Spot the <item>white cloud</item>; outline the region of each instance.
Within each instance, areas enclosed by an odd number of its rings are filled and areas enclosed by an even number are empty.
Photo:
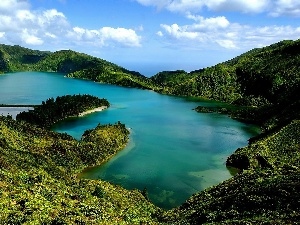
[[[232,49],[237,48],[237,47],[233,41],[232,40],[228,40],[224,39],[225,40],[216,40],[216,41],[220,46],[228,49]]]
[[[0,16],[0,32],[4,32],[10,30],[12,27],[13,21],[11,17],[10,16],[2,15],[4,16]]]
[[[131,29],[119,28],[104,27],[100,29],[100,35],[103,41],[109,40],[124,44],[124,45],[129,46],[140,46],[140,41],[141,37],[137,35],[135,31]]]
[[[282,15],[296,17],[300,17],[300,4],[299,0],[277,0],[274,4],[274,8],[270,13],[270,15],[277,17]]]
[[[141,37],[132,29],[121,28],[103,27],[95,30],[76,27],[72,27],[64,14],[55,9],[41,10],[31,10],[29,3],[25,0],[0,0],[0,34],[0,41],[7,44],[40,45],[44,44],[51,46],[51,44],[64,43],[71,43],[74,45],[86,45],[102,47],[105,46],[123,46],[136,47],[141,45]],[[142,25],[138,29],[143,30]]]
[[[90,30],[78,27],[74,27],[72,31],[69,31],[68,36],[71,39],[78,40],[76,41],[81,41],[84,43],[89,43],[94,42],[93,46],[94,45],[99,46],[103,46],[119,44],[124,45],[122,46],[136,47],[140,46],[140,43],[141,37],[137,35],[135,31],[131,29],[119,28],[104,27],[98,30]]]
[[[238,0],[208,0],[210,1],[204,0],[161,0],[163,1],[155,0],[135,0],[143,5],[148,6],[154,6],[158,8],[165,8],[171,11],[176,12],[198,12],[205,8],[214,11],[230,11],[251,12],[255,12],[253,13],[261,12],[265,10],[269,7],[271,0],[242,0],[244,1]]]
[[[162,32],[160,31],[159,30],[156,34],[161,37],[164,36]]]
[[[138,31],[144,31],[144,29],[143,25],[138,26],[135,30]]]
[[[161,9],[168,6],[172,1],[173,0],[135,0],[139,3],[145,6],[153,6],[158,8]]]
[[[27,20],[34,21],[36,17],[35,16],[35,15],[28,10],[24,9],[20,9],[22,10],[17,10],[16,15],[16,19],[20,20],[21,21]]]
[[[146,6],[153,6],[159,9],[165,8],[166,9],[173,12],[191,13],[196,13],[205,10],[223,12],[227,11],[245,13],[266,13],[272,16],[285,16],[300,17],[300,4],[299,0],[208,0],[145,0],[135,0],[139,3]]]
[[[217,17],[205,18],[201,16],[196,16],[188,13],[187,18],[195,20],[195,21],[199,23],[191,25],[191,29],[196,30],[205,30],[209,29],[209,30],[222,28],[226,28],[230,24],[226,17],[222,16]]]
[[[233,11],[245,13],[259,13],[264,11],[268,9],[269,6],[271,1],[269,0],[242,0],[244,1],[238,0],[215,0],[211,1],[206,1],[205,6],[209,9],[215,11]]]
[[[57,38],[58,37],[54,34],[47,32],[46,31],[45,36],[47,36],[53,39]]]
[[[23,29],[22,33],[21,34],[22,41],[26,43],[26,44],[33,45],[40,45],[44,43],[44,41],[40,38],[31,33],[29,33],[27,29]],[[36,31],[35,33],[37,33]]]
[[[187,17],[197,22],[196,23],[181,26],[177,24],[170,25],[164,24],[161,25],[162,30],[157,32],[158,36],[167,40],[169,45],[184,46],[191,48],[211,49],[214,48],[241,49],[241,50],[268,45],[285,39],[298,39],[300,35],[300,27],[284,26],[268,26],[254,27],[235,23],[231,23],[224,17],[206,18],[190,15]]]
[[[230,22],[224,17],[217,17],[205,18],[201,16],[197,16],[189,14],[188,18],[197,22],[189,25],[180,26],[177,24],[169,25],[165,24],[161,24],[162,31],[157,32],[158,36],[169,38],[176,42],[176,40],[182,44],[186,43],[186,45],[203,44],[216,43],[224,47],[229,48],[236,48],[233,41],[228,39],[233,36],[232,32],[229,36],[228,34],[227,28],[230,27]]]
[[[190,31],[189,31],[188,27],[181,27],[177,24],[169,25],[162,24],[161,27],[165,30],[168,35],[177,39],[196,39],[198,35],[198,33]]]
[[[205,2],[201,0],[174,0],[176,1],[172,1],[166,8],[171,11],[183,12],[190,11],[198,11],[203,7],[205,6]]]
[[[27,9],[29,8],[29,4],[28,4],[27,0],[1,0],[0,3],[0,14],[2,15],[8,13],[10,14],[13,11],[21,9]]]

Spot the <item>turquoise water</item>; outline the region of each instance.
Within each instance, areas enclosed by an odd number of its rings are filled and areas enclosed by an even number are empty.
[[[95,113],[79,118],[68,119],[56,125],[53,129],[59,132],[67,132],[79,140],[84,130],[94,127],[98,124],[114,123],[120,121],[126,124],[127,128],[131,130],[130,142],[126,148],[118,154],[110,161],[102,166],[88,169],[81,176],[93,179],[103,179],[130,189],[136,188],[142,190],[146,187],[150,200],[161,207],[168,208],[178,206],[193,194],[231,177],[230,173],[225,166],[226,159],[234,150],[247,144],[247,140],[258,133],[257,127],[239,122],[231,119],[225,115],[196,113],[193,109],[199,105],[214,105],[218,103],[205,102],[190,98],[184,98],[162,95],[151,91],[119,87],[110,85],[100,84],[89,81],[65,78],[63,74],[51,73],[23,72],[0,76],[0,103],[13,104],[39,104],[47,98],[68,94],[89,94],[108,99],[112,106],[104,111]]]

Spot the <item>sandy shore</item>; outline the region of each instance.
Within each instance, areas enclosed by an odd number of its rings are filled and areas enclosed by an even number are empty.
[[[102,111],[108,107],[106,106],[103,106],[90,110],[80,113],[78,116],[84,116],[88,114],[95,113],[93,112],[98,112]]]

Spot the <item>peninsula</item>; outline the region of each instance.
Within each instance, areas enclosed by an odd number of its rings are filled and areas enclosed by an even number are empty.
[[[57,99],[51,98],[42,103],[40,106],[35,106],[33,110],[26,112],[19,113],[16,117],[17,120],[21,120],[46,128],[50,128],[55,123],[68,117],[77,116],[83,116],[92,112],[101,111],[106,108],[110,106],[109,102],[105,99],[101,99],[97,97],[85,94],[86,95],[73,95],[59,96],[55,98]]]

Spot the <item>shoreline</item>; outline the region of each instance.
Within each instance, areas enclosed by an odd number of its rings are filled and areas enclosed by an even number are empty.
[[[78,114],[78,117],[81,117],[95,112],[99,112],[104,110],[108,108],[107,106],[103,106],[99,107],[89,110],[86,111]]]

